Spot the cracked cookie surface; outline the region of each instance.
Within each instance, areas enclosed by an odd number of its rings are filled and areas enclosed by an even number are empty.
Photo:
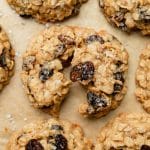
[[[14,67],[14,51],[7,36],[5,32],[2,28],[0,25],[0,92],[7,83],[8,85],[9,80],[13,74],[14,70],[13,71]]]
[[[76,15],[79,13],[80,7],[82,4],[83,3],[87,1],[88,0],[43,0],[7,0],[10,6],[22,17],[27,18],[32,16],[34,18],[39,22],[41,23],[52,22],[61,21],[68,17],[75,15]]]
[[[140,56],[139,65],[136,72],[136,80],[137,88],[135,93],[138,100],[142,105],[145,110],[149,113],[150,113],[150,44],[148,47],[143,50]]]
[[[33,105],[38,108],[42,108],[46,107],[49,108],[50,114],[54,115],[59,114],[60,105],[68,93],[70,88],[70,84],[75,82],[79,82],[85,87],[87,91],[87,95],[86,102],[80,106],[79,111],[83,116],[88,117],[100,117],[106,115],[109,111],[118,107],[124,96],[127,88],[125,83],[127,70],[128,70],[128,54],[121,44],[116,38],[104,31],[96,32],[95,30],[91,29],[77,27],[65,26],[54,26],[50,28],[45,30],[36,37],[31,43],[28,49],[25,53],[23,57],[23,62],[21,78],[26,92],[29,98]],[[70,61],[71,63],[70,79],[66,78],[66,77],[62,71],[65,67],[70,65]]]
[[[139,30],[145,35],[150,35],[150,0],[99,0],[101,9],[102,9],[104,14],[106,18],[111,24],[116,26],[122,30],[125,31],[129,32],[132,30]]]
[[[83,131],[79,125],[70,123],[70,122],[62,120],[50,119],[47,121],[41,121],[33,123],[31,123],[25,126],[20,130],[14,133],[11,137],[8,144],[6,149],[9,150],[92,150],[92,145],[90,141],[86,138],[85,137]]]
[[[150,148],[150,141],[149,137],[150,133],[150,116],[146,114],[130,113],[132,114],[121,114],[119,115],[114,119],[108,122],[107,125],[100,130],[100,133],[97,140],[97,144],[95,150],[149,150]]]

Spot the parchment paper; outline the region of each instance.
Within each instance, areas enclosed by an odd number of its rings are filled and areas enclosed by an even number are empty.
[[[137,66],[138,62],[138,58],[141,51],[150,41],[150,37],[145,37],[138,33],[127,34],[115,28],[108,24],[106,20],[100,11],[97,0],[90,0],[85,4],[81,8],[80,14],[76,17],[68,19],[60,24],[75,25],[94,28],[97,30],[101,29],[105,29],[109,32],[116,36],[124,45],[128,51],[130,56],[129,61],[128,86],[128,92],[120,106],[116,110],[111,112],[106,116],[102,118],[98,119],[91,119],[93,120],[83,118],[77,111],[80,103],[86,100],[85,92],[78,84],[74,84],[72,87],[69,95],[66,99],[61,108],[60,118],[64,118],[76,123],[80,124],[83,128],[87,136],[95,140],[97,134],[99,129],[103,126],[112,118],[121,112],[144,112],[141,106],[136,100],[134,95],[135,87],[135,73]],[[30,41],[31,37],[37,34],[37,33],[51,24],[43,25],[39,24],[32,19],[23,19],[18,16],[7,4],[6,0],[0,0],[0,23],[5,30],[8,34],[12,44],[16,52],[16,64],[15,73],[9,84],[3,90],[0,94],[0,150],[3,150],[8,139],[13,130],[20,129],[26,124],[36,120],[50,118],[50,116],[42,111],[31,107],[27,97],[23,90],[20,78],[20,74],[22,61],[21,56],[24,51],[25,51],[27,46]]]

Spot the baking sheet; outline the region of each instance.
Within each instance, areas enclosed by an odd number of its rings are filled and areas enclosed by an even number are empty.
[[[114,111],[113,111],[106,116],[102,118],[98,119],[85,119],[77,112],[79,104],[85,101],[85,93],[81,86],[74,84],[71,88],[70,94],[69,95],[63,104],[61,108],[60,118],[64,118],[76,123],[80,124],[83,128],[87,136],[93,139],[96,137],[98,129],[106,124],[106,122],[116,115],[121,112],[144,112],[140,104],[136,100],[134,95],[135,87],[135,73],[138,63],[138,59],[140,52],[150,41],[150,37],[145,37],[138,33],[127,34],[109,25],[100,11],[97,0],[90,0],[82,6],[79,16],[65,20],[65,21],[60,24],[67,25],[76,25],[85,27],[89,27],[93,28],[97,30],[101,29],[105,29],[109,32],[117,37],[124,45],[128,51],[130,57],[129,60],[128,86],[128,91],[123,101],[120,106]],[[32,19],[23,19],[18,16],[7,4],[6,0],[0,0],[0,23],[5,30],[8,34],[12,44],[16,52],[16,64],[15,73],[8,86],[6,86],[0,94],[0,150],[3,150],[7,142],[9,137],[13,130],[20,129],[24,125],[31,122],[36,120],[50,118],[50,116],[40,110],[31,107],[27,97],[24,92],[22,86],[20,78],[21,65],[22,61],[21,56],[25,50],[32,36],[36,35],[40,31],[48,26],[50,26],[53,24],[49,24],[43,25],[39,24]]]

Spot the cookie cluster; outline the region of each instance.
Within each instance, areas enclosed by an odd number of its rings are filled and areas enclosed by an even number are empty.
[[[49,107],[50,114],[54,115],[58,114],[60,106],[63,100],[69,92],[69,86],[74,82],[78,82],[85,87],[87,91],[87,95],[85,103],[80,106],[79,112],[86,117],[100,117],[107,114],[111,110],[116,108],[120,103],[123,98],[126,91],[126,87],[125,83],[126,73],[128,69],[128,55],[127,51],[123,48],[122,44],[114,37],[104,31],[97,32],[92,29],[74,27],[64,26],[55,26],[45,30],[41,33],[34,39],[26,52],[23,57],[23,61],[22,72],[21,77],[23,82],[24,88],[30,100],[35,107],[41,108],[45,107]],[[70,79],[66,78],[63,72],[63,69],[70,64],[71,63]]]
[[[128,68],[128,53],[118,39],[105,31],[96,31],[93,29],[80,27],[56,25],[46,29],[40,33],[33,39],[23,57],[21,76],[24,89],[32,105],[36,108],[48,109],[50,115],[54,117],[45,121],[41,121],[28,124],[13,134],[7,145],[6,150],[150,150],[150,115],[141,113],[124,113],[120,114],[115,118],[107,123],[98,134],[97,141],[94,143],[90,140],[86,138],[82,129],[79,125],[68,122],[57,118],[62,104],[70,90],[71,85],[78,83],[85,89],[86,95],[84,99],[84,103],[80,104],[78,111],[82,116],[90,118],[100,118],[119,106],[127,91],[126,79]],[[124,31],[129,32],[133,30],[140,30],[143,35],[150,35],[150,0],[99,0],[99,4],[108,22]],[[64,19],[78,14],[82,4],[89,0],[7,0],[9,5],[23,18],[34,17],[39,23],[55,22],[64,20]],[[136,75],[136,80],[137,88],[135,94],[145,110],[150,114],[150,45],[140,54],[140,60]],[[7,84],[13,72],[14,64],[14,51],[4,30],[0,26],[0,92],[5,84]],[[65,74],[65,68],[70,72],[69,77]],[[77,94],[75,95],[79,98]]]

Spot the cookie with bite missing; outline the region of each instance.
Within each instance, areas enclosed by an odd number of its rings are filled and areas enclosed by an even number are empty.
[[[128,53],[121,43],[113,36],[105,31],[101,31],[97,32],[91,29],[81,28],[75,28],[76,37],[79,37],[78,42],[80,46],[75,50],[72,62],[72,69],[70,75],[72,82],[78,82],[86,89],[86,93],[85,102],[79,106],[79,113],[86,117],[94,117],[98,118],[103,116],[107,114],[112,110],[117,108],[120,104],[123,99],[125,94],[127,90],[126,81],[127,72],[128,68]]]

